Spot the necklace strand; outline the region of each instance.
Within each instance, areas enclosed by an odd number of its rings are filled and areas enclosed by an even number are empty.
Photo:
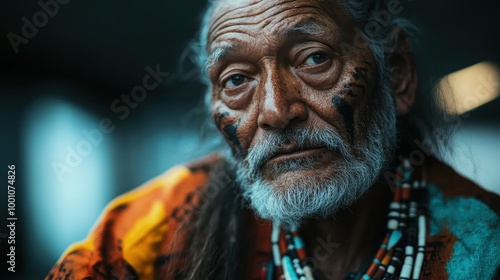
[[[425,251],[426,226],[427,214],[427,187],[425,181],[413,179],[410,161],[406,159],[397,168],[394,180],[394,195],[389,207],[386,234],[372,261],[364,273],[360,280],[389,280],[393,279],[408,280],[415,280],[420,278]],[[287,280],[314,280],[314,269],[307,259],[304,242],[296,230],[288,231],[283,231],[277,226],[273,226],[271,234],[272,254],[270,261],[262,266],[260,276],[262,280],[282,279]]]

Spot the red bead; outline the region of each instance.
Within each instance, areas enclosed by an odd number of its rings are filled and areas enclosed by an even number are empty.
[[[267,276],[267,266],[268,265],[264,264],[263,265],[260,272],[260,279],[262,280],[266,280]]]
[[[369,276],[373,277],[378,268],[378,264],[374,263],[372,263],[365,274],[367,274]]]
[[[296,250],[299,258],[300,260],[304,260],[306,257],[306,253],[304,249],[302,248],[300,249],[298,249]]]

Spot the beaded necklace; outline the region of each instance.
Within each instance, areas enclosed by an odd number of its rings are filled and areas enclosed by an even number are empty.
[[[359,280],[367,280],[378,279],[383,280],[398,279],[402,280],[419,279],[424,257],[426,232],[427,200],[427,190],[426,183],[412,178],[410,162],[406,159],[398,166],[394,182],[394,196],[389,208],[387,227],[387,232],[371,263]],[[260,275],[261,280],[286,279],[284,280],[315,280],[314,269],[307,259],[304,243],[297,230],[283,231],[277,226],[273,226],[271,234],[272,254],[269,262],[263,265]]]

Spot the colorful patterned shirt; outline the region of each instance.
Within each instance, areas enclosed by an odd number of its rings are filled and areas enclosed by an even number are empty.
[[[107,206],[95,227],[86,239],[69,247],[49,273],[45,279],[139,279],[143,280],[156,279],[173,279],[171,272],[182,263],[180,255],[185,242],[185,237],[179,230],[191,213],[197,211],[203,192],[205,192],[211,166],[217,161],[221,160],[217,155],[191,165],[174,167],[162,175],[115,199]],[[498,279],[500,262],[500,197],[486,191],[460,176],[447,166],[436,160],[431,160],[426,166],[429,177],[429,212],[426,254],[422,270],[421,279]],[[269,259],[271,252],[270,235],[271,227],[269,223],[254,217],[249,226],[252,238],[248,240],[249,256],[247,264],[248,279],[259,279],[260,266]]]

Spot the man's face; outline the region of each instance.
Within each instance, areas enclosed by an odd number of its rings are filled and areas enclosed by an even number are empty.
[[[355,163],[365,164],[366,152],[371,153],[374,147],[380,150],[377,160],[384,161],[389,148],[376,146],[386,140],[370,139],[381,134],[379,130],[386,125],[392,134],[394,124],[380,124],[387,116],[377,116],[383,102],[377,87],[377,70],[373,55],[368,48],[356,48],[350,52],[343,52],[342,45],[356,46],[353,42],[355,29],[345,11],[331,1],[310,0],[300,1],[235,1],[223,0],[218,2],[211,17],[207,47],[209,56],[208,69],[212,93],[212,115],[217,126],[230,145],[239,169],[239,176],[248,189],[257,188],[267,188],[259,195],[290,196],[290,191],[301,190],[319,192],[327,188],[342,188],[338,184],[354,184],[341,176],[354,176],[359,168]],[[311,200],[311,194],[306,194],[306,200]],[[369,166],[373,169],[380,169],[380,166]],[[343,186],[343,188],[356,188],[356,186]],[[374,175],[369,178],[371,186]],[[370,170],[375,174],[380,170]]]

